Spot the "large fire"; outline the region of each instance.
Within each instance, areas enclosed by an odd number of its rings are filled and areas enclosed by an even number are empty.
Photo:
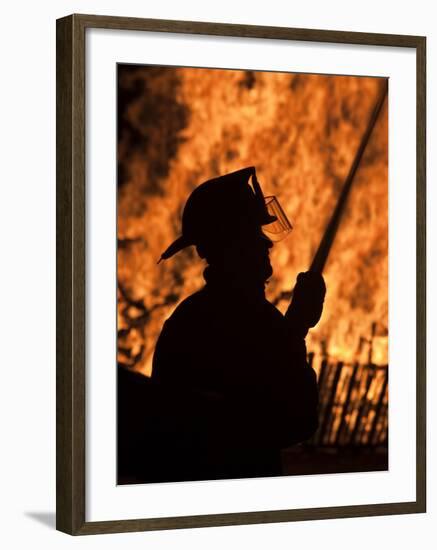
[[[279,298],[282,292],[291,290],[298,272],[307,270],[334,207],[380,91],[380,79],[372,78],[206,69],[119,66],[119,90],[118,301],[118,361],[149,375],[154,346],[164,321],[181,300],[202,286],[204,265],[190,249],[157,266],[160,254],[179,233],[182,208],[192,189],[207,179],[251,165],[256,166],[258,178],[265,193],[277,195],[294,226],[291,236],[274,246],[271,256],[274,272],[267,290],[268,298],[284,312],[288,301]],[[308,336],[308,349],[320,356],[329,356],[348,363],[360,362],[387,365],[388,319],[388,121],[386,104],[382,110],[359,168],[324,274],[328,289],[322,321]]]

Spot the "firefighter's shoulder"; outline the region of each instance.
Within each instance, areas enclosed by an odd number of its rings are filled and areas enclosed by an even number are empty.
[[[281,323],[285,322],[285,320],[284,316],[276,306],[267,300],[265,300],[263,304],[263,309],[265,314],[271,317],[272,320]]]
[[[166,324],[193,322],[197,319],[201,318],[203,313],[205,313],[209,308],[207,296],[202,289],[186,298],[181,302],[180,302],[166,322]]]

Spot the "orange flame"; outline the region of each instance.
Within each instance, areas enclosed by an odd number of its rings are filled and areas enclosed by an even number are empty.
[[[150,375],[154,346],[164,321],[181,300],[202,286],[204,265],[193,250],[184,251],[168,261],[155,265],[162,251],[179,234],[181,210],[192,189],[206,179],[250,165],[256,165],[258,178],[265,193],[277,195],[294,226],[294,231],[288,239],[275,245],[271,254],[274,272],[267,290],[268,299],[274,301],[284,291],[291,290],[298,272],[307,270],[331,214],[378,95],[379,80],[374,78],[222,70],[121,66],[119,74],[119,94],[118,299],[119,361]],[[308,349],[322,352],[344,361],[367,360],[380,365],[387,364],[388,322],[388,162],[387,109],[383,108],[356,176],[351,194],[324,274],[328,290],[322,321],[308,336]],[[278,302],[279,309],[286,310],[287,301]]]

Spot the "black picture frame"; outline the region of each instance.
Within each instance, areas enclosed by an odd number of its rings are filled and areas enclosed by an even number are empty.
[[[380,34],[210,23],[74,14],[57,21],[57,219],[57,463],[57,529],[72,535],[125,532],[196,527],[251,524],[426,512],[426,249],[426,37]],[[416,53],[417,117],[417,172],[416,183],[417,205],[417,323],[416,392],[416,500],[409,502],[344,506],[333,507],[191,516],[86,522],[85,445],[86,411],[85,406],[85,290],[86,284],[85,259],[86,255],[85,216],[86,201],[85,182],[85,31],[89,28],[112,29],[267,39],[384,46],[414,49]]]

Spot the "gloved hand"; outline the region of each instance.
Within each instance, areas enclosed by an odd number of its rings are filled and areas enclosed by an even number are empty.
[[[285,316],[293,328],[297,330],[305,336],[309,329],[317,324],[321,317],[326,290],[325,282],[321,274],[307,271],[309,272],[303,272],[298,275],[291,302]]]

